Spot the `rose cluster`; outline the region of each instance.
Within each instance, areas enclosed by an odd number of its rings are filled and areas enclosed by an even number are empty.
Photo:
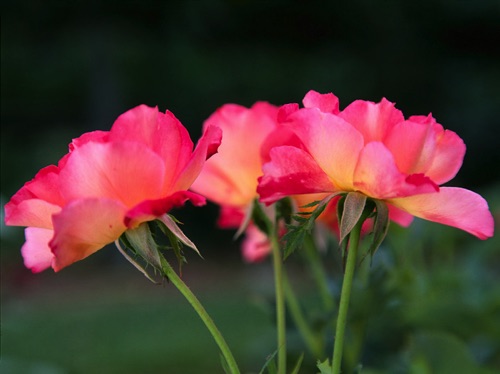
[[[386,203],[391,221],[408,227],[414,216],[462,229],[483,240],[493,235],[493,219],[486,202],[480,195],[466,189],[440,186],[453,178],[461,167],[466,147],[457,134],[442,127],[431,115],[406,117],[386,98],[377,103],[357,100],[340,111],[337,96],[310,91],[304,96],[303,105],[287,104],[279,107],[260,101],[249,108],[234,104],[225,104],[205,121],[202,136],[195,149],[186,130],[173,114],[142,105],[120,115],[109,132],[99,131],[84,134],[69,145],[69,152],[56,165],[44,168],[15,194],[5,208],[6,225],[26,226],[26,242],[22,248],[25,265],[36,273],[50,267],[57,271],[93,253],[143,222],[151,221],[190,200],[194,205],[203,205],[206,198],[221,206],[219,227],[237,228],[244,224],[246,236],[243,242],[243,255],[249,261],[261,260],[269,251],[267,237],[247,218],[256,198],[266,204],[265,213],[273,216],[273,202],[290,196],[297,210],[306,210],[305,205],[333,194],[355,192]],[[338,230],[335,212],[338,199],[333,198],[318,219],[333,231]]]

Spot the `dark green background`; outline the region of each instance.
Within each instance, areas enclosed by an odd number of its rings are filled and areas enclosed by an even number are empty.
[[[339,97],[342,108],[355,99],[378,101],[385,96],[407,115],[432,113],[445,128],[458,132],[468,146],[462,170],[451,184],[483,192],[498,216],[498,192],[500,153],[498,110],[500,102],[500,6],[496,0],[467,1],[435,0],[412,1],[144,1],[3,1],[1,7],[1,205],[42,167],[55,162],[66,152],[69,141],[87,130],[109,129],[117,115],[141,103],[173,111],[197,141],[203,120],[227,101],[248,106],[261,99],[276,104],[299,102],[307,91],[333,92]],[[129,314],[120,306],[134,301],[114,296],[124,276],[147,289],[152,287],[110,248],[58,274],[31,275],[22,265],[19,249],[23,242],[22,229],[2,227],[2,259],[3,357],[21,372],[34,362],[60,372],[89,372],[88,362],[101,363],[91,352],[101,351],[102,339],[90,328],[80,327],[88,342],[80,347],[75,345],[70,328],[68,337],[56,335],[73,324],[56,316],[62,310],[72,314],[75,303],[62,300],[69,293],[83,310],[92,309],[89,326],[115,337],[114,344],[120,341]],[[207,282],[205,276],[225,286],[217,296],[236,293],[245,301],[248,295],[236,287],[228,287],[228,266],[239,274],[267,271],[266,265],[241,266],[237,245],[231,241],[232,232],[215,231],[216,206],[200,209],[186,208],[178,213],[187,231],[201,248],[207,262],[199,265],[192,256],[197,272],[185,270],[195,288]],[[234,306],[208,298],[224,321]],[[126,348],[111,350],[110,357],[132,357],[130,345],[123,343]],[[247,366],[256,371],[273,348],[271,342],[268,350]],[[497,243],[485,244],[493,254],[486,261],[499,265]],[[85,362],[57,358],[61,349],[64,355],[91,355]],[[248,314],[260,329],[263,325],[257,311]],[[457,254],[461,262],[468,263],[469,249]],[[235,340],[251,341],[244,332],[233,334]],[[155,307],[163,289],[147,300]],[[458,235],[454,242],[469,243],[470,237]],[[90,291],[86,286],[88,277],[98,279]],[[106,302],[96,311],[93,296]],[[160,317],[166,331],[173,326]],[[134,364],[152,369],[138,358]],[[24,333],[15,326],[33,326]],[[110,358],[117,371],[126,370]],[[113,328],[114,316],[124,319]],[[100,280],[105,272],[118,275]],[[482,272],[482,256],[475,271]],[[47,326],[47,332],[40,334],[40,326]],[[95,320],[101,321],[103,328],[96,328]],[[28,340],[39,343],[23,347]],[[216,353],[209,359],[217,365]],[[134,324],[139,331],[143,328],[141,322]],[[192,334],[203,330],[200,323]],[[67,283],[64,293],[57,288]],[[195,319],[187,308],[190,321]],[[147,356],[142,350],[136,357]]]

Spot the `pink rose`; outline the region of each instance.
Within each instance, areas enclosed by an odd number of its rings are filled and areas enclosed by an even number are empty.
[[[262,159],[261,148],[268,134],[276,128],[277,107],[265,102],[257,102],[250,109],[234,104],[227,104],[221,107],[205,121],[204,128],[214,125],[222,129],[223,133],[223,139],[217,154],[205,163],[203,170],[191,188],[222,207],[218,223],[221,228],[237,228],[243,223],[245,215],[258,195],[256,190],[259,178],[262,174]],[[262,258],[266,250],[263,244],[263,234],[255,227],[249,226],[243,246],[243,256],[248,261],[254,261]]]
[[[5,207],[5,221],[6,225],[25,226],[26,241],[21,250],[25,265],[34,272],[39,272],[51,267],[57,271],[88,256],[117,239],[128,229],[137,227],[140,223],[152,220],[163,215],[173,208],[181,206],[189,199],[196,206],[205,204],[205,198],[188,190],[202,168],[206,159],[216,152],[221,140],[221,130],[208,125],[195,149],[187,131],[171,112],[161,113],[157,109],[141,105],[121,115],[116,121],[109,132],[99,131],[84,134],[69,145],[70,152],[61,159],[57,166],[52,165],[43,169],[17,192]]]
[[[357,191],[369,197],[385,201],[388,205],[391,219],[405,226],[411,223],[413,216],[459,228],[483,239],[493,236],[493,218],[484,199],[479,195],[466,189],[450,187],[438,187],[453,178],[461,167],[466,148],[461,138],[451,131],[445,129],[431,116],[412,116],[405,120],[403,114],[384,98],[380,103],[358,100],[352,103],[340,112],[338,108],[338,99],[332,94],[323,95],[311,90],[303,100],[305,108],[299,109],[298,104],[289,104],[281,107],[278,114],[279,126],[277,131],[283,131],[289,142],[271,149],[268,162],[263,167],[264,176],[260,179],[258,190],[262,202],[271,203],[283,197],[297,194],[328,193]]]

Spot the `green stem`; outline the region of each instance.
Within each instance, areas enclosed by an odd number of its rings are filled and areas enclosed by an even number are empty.
[[[345,331],[348,309],[352,287],[353,279],[356,266],[356,260],[362,224],[364,220],[360,219],[351,232],[349,236],[349,241],[347,259],[341,294],[339,309],[336,326],[333,357],[332,368],[332,374],[339,374],[341,366]]]
[[[275,232],[270,238],[272,249],[275,287],[276,301],[276,312],[278,356],[278,374],[286,374],[286,356],[287,352],[286,343],[286,329],[285,306],[285,302],[283,282],[283,275],[282,256],[277,236]]]
[[[229,348],[222,335],[216,326],[214,322],[200,302],[188,287],[177,274],[165,258],[160,253],[160,258],[162,269],[165,275],[177,288],[188,301],[197,313],[204,323],[222,352],[222,354],[225,359],[231,374],[240,374],[240,371],[236,362]]]
[[[285,294],[289,312],[298,330],[312,355],[317,359],[323,358],[323,345],[320,337],[314,334],[314,333],[307,322],[296,296],[290,284],[286,271],[283,271],[283,282]]]
[[[323,304],[328,312],[333,311],[334,307],[334,299],[329,289],[328,283],[328,279],[326,274],[321,260],[317,249],[314,243],[312,236],[307,235],[304,241],[304,251],[303,251],[311,269],[312,275],[319,289]]]

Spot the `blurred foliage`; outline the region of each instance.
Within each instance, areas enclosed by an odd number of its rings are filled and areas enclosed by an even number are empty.
[[[410,374],[493,374],[500,370],[500,243],[498,236],[484,242],[456,229],[417,219],[408,229],[393,224],[385,241],[372,260],[367,256],[357,269],[350,309],[345,351],[345,373],[379,374],[383,373]],[[217,348],[191,308],[169,284],[155,288],[134,268],[110,264],[95,270],[106,254],[100,252],[62,272],[31,275],[26,271],[4,268],[3,280],[10,284],[2,300],[2,367],[10,373],[83,373],[94,372],[121,373],[158,372],[177,373],[220,372]],[[272,270],[269,262],[247,265],[228,260],[202,260],[192,256],[184,269],[184,279],[201,298],[224,334],[244,372],[258,372],[267,356],[275,350]],[[331,354],[334,311],[326,309],[298,249],[286,262],[290,277],[311,325],[326,336],[325,358]],[[323,262],[330,276],[330,287],[337,306],[342,276],[339,247],[331,241],[328,252],[322,252]],[[315,363],[289,317],[288,334],[291,366],[303,352],[304,361],[301,373],[316,373]],[[496,188],[484,192],[498,221],[500,206]]]

